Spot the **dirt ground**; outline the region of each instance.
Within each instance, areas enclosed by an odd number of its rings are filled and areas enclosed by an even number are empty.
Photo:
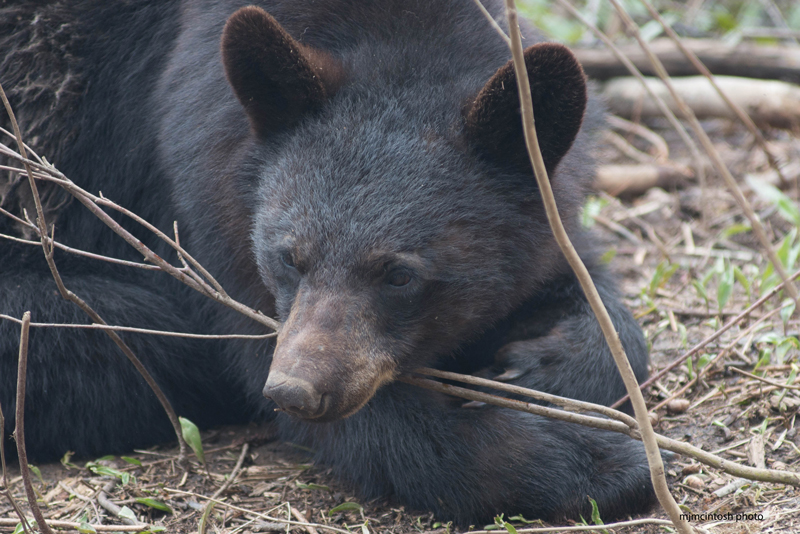
[[[114,477],[102,476],[103,471],[131,476],[107,491],[109,501],[130,511],[136,520],[168,532],[250,533],[276,531],[318,533],[341,531],[398,533],[456,531],[439,519],[383,501],[364,502],[320,467],[310,465],[306,450],[270,439],[270,428],[239,427],[218,429],[203,433],[207,470],[192,457],[186,472],[177,464],[175,448],[162,447],[96,462],[93,473],[81,462],[37,466],[42,474],[33,481],[47,519],[120,525],[122,521],[100,505],[98,496]],[[749,306],[774,282],[753,233],[744,228],[746,220],[716,173],[709,171],[705,191],[693,179],[674,191],[653,189],[638,198],[623,200],[601,194],[588,201],[587,212],[597,216],[587,219],[618,276],[627,302],[643,327],[650,343],[653,375]],[[704,346],[692,359],[692,365],[681,364],[644,390],[651,409],[691,385],[657,412],[656,431],[742,464],[797,471],[800,439],[795,423],[799,403],[798,386],[779,387],[793,381],[797,370],[798,313],[785,322],[778,309],[785,294],[770,299],[718,339]],[[690,520],[693,526],[717,533],[800,532],[800,489],[778,484],[744,480],[678,455],[666,467],[672,493],[687,513],[712,514]],[[709,121],[704,124],[737,179],[750,175],[767,181],[771,174],[765,158],[745,130],[727,121]],[[775,243],[792,241],[783,248],[789,265],[800,250],[793,224],[784,216],[787,208],[746,191]],[[785,162],[800,161],[800,138],[788,131],[766,131],[771,149]],[[671,162],[691,166],[686,149],[661,120],[647,125],[668,142]],[[602,143],[598,155],[603,163],[632,163],[613,144]],[[0,500],[0,532],[14,532],[16,517],[7,500]],[[7,473],[16,502],[25,503],[22,481],[13,465]],[[664,532],[672,530],[656,524],[614,529],[618,532]],[[653,148],[636,136],[620,132],[628,142],[647,154]],[[209,499],[233,472],[235,478],[209,509]],[[797,207],[797,185],[783,189]],[[665,518],[665,513],[656,508],[641,517]],[[512,521],[518,530],[542,525]],[[285,520],[316,524],[294,526]],[[234,470],[246,446],[241,468]]]

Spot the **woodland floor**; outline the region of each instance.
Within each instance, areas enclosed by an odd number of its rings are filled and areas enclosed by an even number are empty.
[[[694,181],[675,191],[653,189],[639,198],[622,201],[604,194],[586,204],[600,215],[590,221],[610,259],[611,268],[619,274],[625,298],[651,342],[652,374],[660,370],[754,302],[773,282],[752,232],[743,229],[746,220],[719,178],[710,171],[705,193]],[[193,458],[186,473],[176,463],[175,448],[165,447],[129,453],[142,464],[136,466],[118,457],[100,462],[134,476],[108,494],[113,503],[130,508],[137,519],[172,533],[197,532],[207,500],[232,471],[246,442],[249,448],[242,469],[208,515],[206,533],[233,533],[281,531],[330,533],[324,525],[345,530],[394,533],[446,532],[445,518],[435,518],[383,501],[363,502],[320,467],[311,465],[304,450],[269,439],[269,428],[239,427],[218,429],[203,433],[207,471]],[[800,436],[795,421],[800,399],[797,389],[784,389],[733,371],[734,367],[784,385],[794,378],[797,362],[798,313],[785,324],[777,310],[784,295],[773,298],[695,356],[692,365],[681,364],[644,392],[652,408],[684,386],[699,371],[705,375],[669,406],[658,410],[656,431],[738,462],[796,471],[800,465]],[[733,519],[692,521],[693,526],[717,533],[800,532],[800,489],[775,484],[746,482],[733,488],[736,477],[678,456],[666,467],[674,498],[694,513],[757,514],[751,521]],[[83,467],[85,460],[70,467],[58,464],[40,465],[41,479],[33,477],[46,518],[121,524],[97,503],[97,494],[109,481]],[[742,186],[746,175],[769,178],[768,164],[748,133],[726,120],[703,123]],[[776,244],[788,239],[787,256],[800,249],[794,225],[781,216],[780,207],[746,190]],[[770,145],[783,161],[800,161],[800,136],[775,129],[766,133]],[[674,133],[658,121],[647,123],[669,143],[672,161],[690,164]],[[26,502],[18,469],[9,467],[9,480],[18,503]],[[599,157],[606,163],[627,162],[613,145],[601,145]],[[618,532],[668,532],[664,527],[651,525],[614,529]],[[172,512],[164,512],[135,500],[151,498],[169,506]],[[318,525],[316,529],[277,522],[300,517]],[[6,500],[0,501],[0,519],[17,519]],[[666,517],[658,508],[641,517]],[[785,190],[797,202],[796,185]],[[14,532],[14,526],[0,526],[0,532]],[[630,139],[641,151],[649,148]],[[336,511],[344,503],[355,503]]]

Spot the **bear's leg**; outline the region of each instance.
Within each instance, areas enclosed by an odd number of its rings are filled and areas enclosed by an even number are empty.
[[[482,376],[557,395],[605,405],[609,405],[626,394],[623,382],[597,320],[576,282],[558,292],[561,299],[558,303],[559,317],[555,320],[548,316],[546,328],[539,328],[534,324],[548,314],[547,303],[543,312],[533,313],[524,327],[544,334],[527,339],[516,340],[506,344],[495,354],[493,367],[478,373]],[[640,328],[630,313],[620,302],[613,287],[604,277],[602,272],[595,276],[598,290],[616,328],[635,374],[640,383],[647,375],[647,348]]]
[[[316,451],[317,460],[331,466],[337,475],[354,483],[366,498],[387,496],[416,510],[432,510],[439,521],[453,521],[462,526],[490,524],[493,517],[501,513],[554,521],[566,518],[591,517],[590,497],[597,502],[602,518],[607,521],[639,512],[652,502],[653,496],[645,454],[641,444],[622,435],[490,406],[474,409],[461,408],[462,401],[404,384],[395,383],[380,390],[367,406],[350,418],[331,424],[308,424],[283,416],[279,417],[284,438],[308,445]]]
[[[25,413],[27,450],[32,460],[54,459],[71,450],[81,456],[126,451],[172,438],[172,428],[156,397],[129,361],[104,332],[56,328],[32,328],[30,335]],[[215,420],[220,396],[210,385],[223,374],[207,356],[214,353],[212,342],[122,332],[121,336],[148,369],[172,403],[178,414],[201,424]],[[117,281],[97,275],[71,275],[66,271],[62,273],[66,286],[92,306],[109,324],[185,332],[192,332],[186,309],[190,309],[161,286],[158,290],[148,289],[146,284]],[[90,323],[88,317],[75,305],[62,299],[50,274],[39,265],[23,273],[14,271],[0,272],[0,312],[20,318],[25,311],[31,311],[32,321],[39,323]],[[20,326],[10,321],[0,321],[0,401],[4,410],[6,439],[10,436],[15,424],[15,396]]]

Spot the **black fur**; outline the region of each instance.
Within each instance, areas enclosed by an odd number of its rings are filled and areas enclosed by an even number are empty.
[[[359,324],[357,352],[388,355],[396,374],[423,365],[491,376],[507,371],[514,383],[607,405],[625,391],[592,313],[550,234],[531,170],[508,162],[526,159],[519,143],[510,153],[484,129],[519,140],[518,125],[470,119],[478,94],[509,60],[509,51],[472,3],[456,0],[419,1],[277,0],[258,3],[280,26],[265,27],[264,47],[248,53],[230,25],[225,74],[220,42],[227,18],[247,2],[224,0],[152,2],[83,0],[1,8],[0,49],[13,51],[0,60],[0,81],[9,89],[27,140],[86,190],[102,192],[170,232],[172,220],[179,220],[183,244],[217,277],[233,297],[283,320],[323,301],[337,314],[315,319],[316,325]],[[306,423],[282,414],[277,419],[283,438],[314,448],[317,457],[367,497],[386,496],[461,524],[489,521],[497,513],[556,519],[590,513],[588,496],[597,501],[604,520],[636,513],[653,500],[643,447],[623,436],[491,407],[462,409],[459,401],[392,381],[354,415],[335,423]],[[119,451],[169,438],[170,429],[154,398],[104,334],[36,329],[31,340],[27,429],[31,456],[50,459],[72,449],[84,456]],[[261,396],[274,347],[268,342],[238,341],[214,343],[125,335],[182,414],[203,422],[272,418],[274,406]],[[109,323],[185,331],[261,333],[261,327],[184,288],[164,274],[135,271],[57,255],[67,286],[94,305]],[[547,130],[548,121],[562,121],[566,132],[581,122],[580,99],[537,123],[545,148],[552,146],[551,180],[564,221],[592,271],[640,380],[646,376],[647,355],[642,335],[577,227],[576,216],[592,167],[587,151],[602,114],[591,100],[577,139]],[[79,311],[59,299],[38,249],[0,241],[0,312],[19,316],[29,308],[35,322],[85,322]],[[73,246],[132,260],[141,259],[76,202],[59,209],[56,238]],[[10,431],[19,326],[0,322],[0,398]],[[563,94],[584,83],[579,71],[564,66]],[[128,222],[124,223],[163,256],[176,260],[164,246]],[[287,111],[257,91],[260,83],[270,86],[264,94],[297,100]],[[24,184],[5,197],[6,205],[25,206]],[[307,62],[289,54],[271,64],[288,42]],[[370,267],[375,257],[389,258],[385,273]],[[391,276],[408,283],[396,291],[385,284]],[[330,358],[344,365],[347,352],[331,349]],[[267,72],[278,65],[290,73],[275,77]],[[329,379],[339,385],[355,377],[334,375]],[[38,50],[37,62],[27,68],[31,48]],[[511,103],[499,115],[516,115]],[[500,1],[489,7],[500,18]],[[308,78],[288,93],[293,80]],[[529,45],[540,39],[526,30]],[[0,229],[14,231],[4,219]]]

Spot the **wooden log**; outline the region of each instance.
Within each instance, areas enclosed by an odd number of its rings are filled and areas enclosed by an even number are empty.
[[[762,80],[723,76],[716,76],[717,82],[725,94],[745,111],[757,125],[790,129],[800,124],[800,86],[778,81]],[[660,116],[661,112],[637,79],[630,77],[611,79],[604,86],[604,95],[611,110],[617,114],[629,117],[636,114],[643,116]],[[736,116],[710,84],[709,80],[701,75],[683,78],[673,78],[674,87],[699,118],[728,118],[736,121]],[[677,116],[681,116],[677,106],[664,85],[659,79],[649,78],[647,82],[651,89],[662,98]]]
[[[598,189],[618,197],[633,197],[644,193],[655,186],[665,189],[670,189],[684,185],[692,175],[690,171],[675,165],[641,164],[643,165],[602,165],[597,168],[594,185]]]
[[[713,74],[782,80],[800,84],[800,47],[767,46],[746,42],[732,45],[713,40],[701,39],[682,39],[683,44],[695,53]],[[604,80],[630,74],[608,49],[604,48],[573,50],[589,76],[596,79]],[[671,76],[690,76],[699,74],[670,39],[658,39],[649,44],[660,59]],[[626,45],[619,47],[645,75],[655,75],[650,63],[638,45]]]

